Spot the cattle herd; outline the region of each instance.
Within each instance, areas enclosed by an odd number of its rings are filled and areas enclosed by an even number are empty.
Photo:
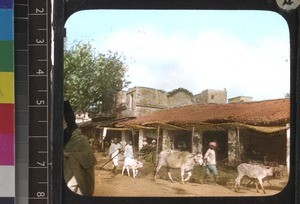
[[[167,173],[169,178],[172,183],[173,179],[170,172],[170,169],[180,169],[181,182],[184,183],[189,180],[192,174],[193,169],[196,164],[203,165],[203,158],[202,154],[198,153],[191,153],[186,151],[170,150],[166,150],[159,153],[158,161],[155,170],[154,179],[155,181],[160,169],[164,166],[167,170]],[[284,170],[283,166],[277,167],[270,167],[259,164],[253,164],[243,163],[237,166],[237,176],[235,180],[234,188],[236,192],[239,190],[241,181],[244,178],[249,178],[249,183],[255,183],[256,191],[259,192],[258,187],[259,185],[263,192],[266,193],[264,188],[263,183],[266,179],[270,184],[269,180],[276,178],[281,178]],[[133,159],[126,158],[122,170],[122,176],[126,168],[128,176],[130,176],[130,169],[132,169],[133,174],[133,178],[137,177],[138,169],[143,167],[143,162]],[[186,173],[187,173],[187,177],[184,177]]]

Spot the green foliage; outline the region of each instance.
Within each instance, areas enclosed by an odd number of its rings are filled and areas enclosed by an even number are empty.
[[[106,112],[112,110],[114,107],[116,94],[124,88],[128,86],[129,82],[125,79],[125,75],[128,70],[126,64],[124,63],[125,57],[117,53],[113,53],[110,51],[106,54],[97,53],[90,43],[74,42],[71,47],[65,50],[64,57],[64,94],[65,100],[69,100],[75,111],[90,111],[92,106],[100,112]]]

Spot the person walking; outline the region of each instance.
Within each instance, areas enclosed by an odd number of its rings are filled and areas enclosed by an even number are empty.
[[[134,155],[133,157],[133,150],[132,141],[129,141],[126,145],[124,149],[124,155],[125,159],[128,158],[129,158],[133,159]]]
[[[204,157],[204,163],[206,174],[203,180],[203,184],[207,178],[210,177],[210,176],[212,172],[213,176],[215,184],[217,184],[218,180],[218,173],[216,163],[217,165],[216,158],[216,152],[215,150],[217,145],[216,142],[210,142],[209,144],[209,148],[205,154]]]
[[[111,144],[109,148],[109,153],[111,160],[112,158],[113,168],[113,174],[117,174],[117,170],[119,158],[119,156],[118,156],[120,152],[121,148],[121,146],[119,142],[118,143],[118,138],[114,138],[112,143]]]

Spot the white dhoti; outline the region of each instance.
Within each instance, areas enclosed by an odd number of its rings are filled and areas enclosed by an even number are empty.
[[[118,166],[118,162],[119,160],[118,155],[119,151],[118,150],[114,152],[114,154],[113,152],[111,156],[112,160],[114,166]]]

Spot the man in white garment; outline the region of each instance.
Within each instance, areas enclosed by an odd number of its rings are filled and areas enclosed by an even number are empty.
[[[132,141],[129,141],[126,145],[124,149],[124,156],[126,158],[124,159],[129,158],[133,159],[133,150]]]
[[[117,174],[117,170],[119,158],[118,154],[119,155],[121,148],[121,146],[119,142],[118,143],[118,138],[114,138],[114,139],[109,148],[109,153],[111,160],[112,158],[113,168],[113,173],[116,174]]]
[[[205,179],[211,175],[212,172],[213,176],[213,177],[216,184],[217,184],[217,178],[218,174],[216,164],[216,154],[215,150],[217,145],[216,142],[210,142],[209,144],[209,148],[206,153],[204,157],[204,162],[206,173],[205,177],[204,177],[203,181],[204,183]]]

